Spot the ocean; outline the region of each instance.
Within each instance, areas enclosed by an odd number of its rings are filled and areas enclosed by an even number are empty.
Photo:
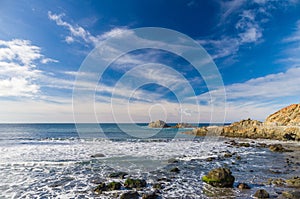
[[[160,129],[149,129],[146,124],[100,124],[101,128],[96,124],[81,124],[77,126],[73,124],[0,124],[0,198],[113,198],[126,191],[124,187],[119,191],[114,191],[96,194],[92,190],[101,182],[119,181],[124,183],[124,179],[113,179],[108,177],[110,173],[117,171],[124,171],[134,178],[144,178],[147,182],[147,186],[142,192],[153,191],[152,185],[161,180],[163,187],[160,191],[161,198],[207,198],[211,197],[222,198],[251,198],[255,191],[262,188],[266,189],[272,196],[277,196],[281,191],[287,189],[264,184],[270,178],[286,178],[300,174],[299,167],[288,167],[286,163],[287,154],[270,152],[268,148],[256,147],[233,147],[227,143],[231,139],[218,136],[195,137],[181,133],[192,129],[176,129],[172,128]],[[229,167],[235,177],[235,186],[241,182],[251,185],[251,190],[242,191],[235,188],[228,188],[222,189],[214,188],[202,182],[200,178],[210,170],[219,167]],[[279,143],[279,141],[234,139],[240,142],[249,142],[252,146],[256,146],[260,143]],[[180,173],[173,173],[169,170],[175,167],[179,168]],[[229,153],[233,156],[229,158],[223,157],[225,153]],[[215,159],[211,161],[206,160],[210,157]],[[173,158],[179,161],[169,162]],[[209,124],[200,124],[204,126]]]

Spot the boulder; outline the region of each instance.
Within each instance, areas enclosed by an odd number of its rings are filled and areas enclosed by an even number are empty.
[[[165,122],[161,120],[156,120],[158,121],[150,122],[148,125],[148,127],[153,128],[166,128],[171,127],[165,123]]]
[[[125,172],[115,172],[108,175],[110,176],[108,177],[113,178],[117,178],[124,179],[125,176],[129,174]]]
[[[116,190],[120,190],[122,185],[121,184],[120,182],[110,182],[107,186],[107,190],[109,191]]]
[[[202,177],[202,180],[207,183],[215,187],[232,187],[235,179],[230,170],[226,168],[218,168],[210,171],[209,172],[207,175]]]
[[[282,193],[283,196],[288,199],[299,199],[300,197],[300,191],[286,191]]]
[[[284,148],[281,144],[271,144],[270,146],[269,144],[269,149],[274,152],[291,152],[291,150],[288,150]]]
[[[259,198],[269,198],[270,197],[269,193],[265,190],[263,189],[259,189],[259,191],[258,189],[254,195],[254,197]]]
[[[250,189],[250,186],[248,184],[244,183],[240,183],[240,185],[239,183],[237,187],[239,188],[237,189]]]
[[[137,179],[127,178],[124,184],[125,187],[130,189],[133,188],[141,188],[146,187],[146,183],[147,184],[145,180],[143,179]]]
[[[97,194],[101,194],[103,191],[107,191],[107,187],[105,183],[100,183],[94,190],[94,192],[99,193]]]
[[[154,191],[155,192],[145,193],[142,195],[142,199],[158,199],[159,197],[159,195]]]
[[[140,196],[138,192],[134,191],[131,191],[123,193],[120,197],[120,199],[139,199]]]
[[[176,167],[175,167],[171,169],[170,168],[170,172],[179,173],[180,171],[180,169]]]
[[[286,180],[286,184],[290,187],[293,187],[300,188],[300,177],[297,176]]]
[[[93,158],[104,157],[105,157],[105,155],[101,153],[98,153],[90,156]]]

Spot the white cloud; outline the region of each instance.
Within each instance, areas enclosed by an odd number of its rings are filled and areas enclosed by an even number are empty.
[[[13,39],[15,40],[8,41],[0,40],[0,96],[6,96],[4,97],[13,96],[19,97],[22,96],[26,96],[28,97],[33,96],[39,93],[40,86],[36,82],[37,78],[41,75],[41,71],[36,69],[36,64],[39,63],[57,62],[55,60],[48,58],[41,54],[41,50],[40,47],[31,44],[31,42],[27,40]]]

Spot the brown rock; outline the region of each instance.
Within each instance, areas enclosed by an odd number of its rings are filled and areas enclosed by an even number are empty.
[[[284,108],[283,108],[267,117],[265,121],[265,124],[271,125],[282,126],[300,126],[300,104],[293,104]]]
[[[270,197],[269,194],[266,190],[262,189],[261,189],[257,191],[256,192],[254,195],[254,197],[259,198],[269,198]]]

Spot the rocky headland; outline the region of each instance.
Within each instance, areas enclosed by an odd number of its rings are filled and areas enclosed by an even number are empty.
[[[300,141],[300,104],[293,104],[278,111],[268,116],[264,122],[259,121],[255,120],[247,119],[236,122],[226,126],[212,126],[206,127],[196,128],[189,132],[184,132],[187,134],[192,134],[198,136],[214,135],[218,135],[226,137],[234,137],[255,139],[259,138],[264,139],[287,140],[291,140]]]

